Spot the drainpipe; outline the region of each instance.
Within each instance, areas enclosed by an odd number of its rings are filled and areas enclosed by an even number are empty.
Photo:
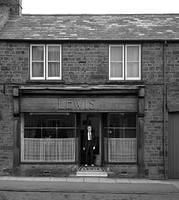
[[[167,45],[167,41],[164,41],[163,46],[163,56],[162,54],[163,60],[163,156],[164,172],[164,179],[166,179],[167,178],[166,173],[166,139],[165,141],[166,133],[166,113],[165,115],[166,111],[166,68],[165,70],[166,65],[165,50],[165,46]]]

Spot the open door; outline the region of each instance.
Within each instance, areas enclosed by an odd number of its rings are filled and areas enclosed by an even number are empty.
[[[85,153],[83,149],[83,142],[85,130],[87,128],[87,124],[90,123],[92,127],[94,133],[95,141],[94,159],[94,162],[95,166],[101,166],[101,116],[100,114],[86,113],[82,113],[80,119],[80,153],[79,151],[80,157],[80,165],[84,165],[85,163]]]

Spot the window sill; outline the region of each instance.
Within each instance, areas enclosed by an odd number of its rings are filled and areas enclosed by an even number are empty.
[[[34,84],[48,84],[46,85],[51,84],[63,84],[66,82],[63,80],[29,80],[25,83]]]
[[[140,80],[109,80],[105,83],[110,84],[116,84],[131,85],[138,85],[141,84],[139,85],[144,84],[144,81]]]

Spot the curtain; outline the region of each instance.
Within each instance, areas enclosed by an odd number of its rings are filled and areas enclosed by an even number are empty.
[[[119,46],[115,47],[111,47],[111,61],[120,61],[120,63],[123,59],[123,47],[122,46]]]
[[[110,50],[110,77],[116,78],[124,76],[123,75],[123,67],[122,69],[123,61],[123,47],[121,46],[115,46],[117,47],[112,46]]]
[[[139,77],[139,47],[137,46],[128,46],[127,49],[127,77]]]
[[[32,77],[43,77],[44,71],[44,47],[42,46],[33,46],[32,49]]]
[[[60,75],[60,47],[58,46],[48,46],[48,77],[59,77]]]
[[[111,62],[110,67],[111,67],[110,72],[110,77],[111,77],[115,78],[116,76],[116,78],[121,77],[123,76],[122,71],[123,71],[122,68],[122,63],[120,62]]]

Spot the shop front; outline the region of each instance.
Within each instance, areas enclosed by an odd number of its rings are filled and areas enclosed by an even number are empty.
[[[95,140],[94,157],[94,164],[97,166],[104,166],[110,164],[134,164],[140,166],[142,157],[141,150],[141,137],[140,137],[142,129],[140,121],[142,115],[140,114],[142,105],[140,98],[141,91],[136,87],[135,89],[117,91],[105,90],[80,91],[68,90],[63,91],[54,89],[50,90],[42,90],[25,88],[19,89],[19,112],[21,128],[20,133],[21,140],[20,143],[20,163],[24,164],[28,163],[39,164],[74,164],[80,167],[85,165],[85,153],[83,145],[84,138],[84,134],[89,123],[91,125],[94,135]]]

